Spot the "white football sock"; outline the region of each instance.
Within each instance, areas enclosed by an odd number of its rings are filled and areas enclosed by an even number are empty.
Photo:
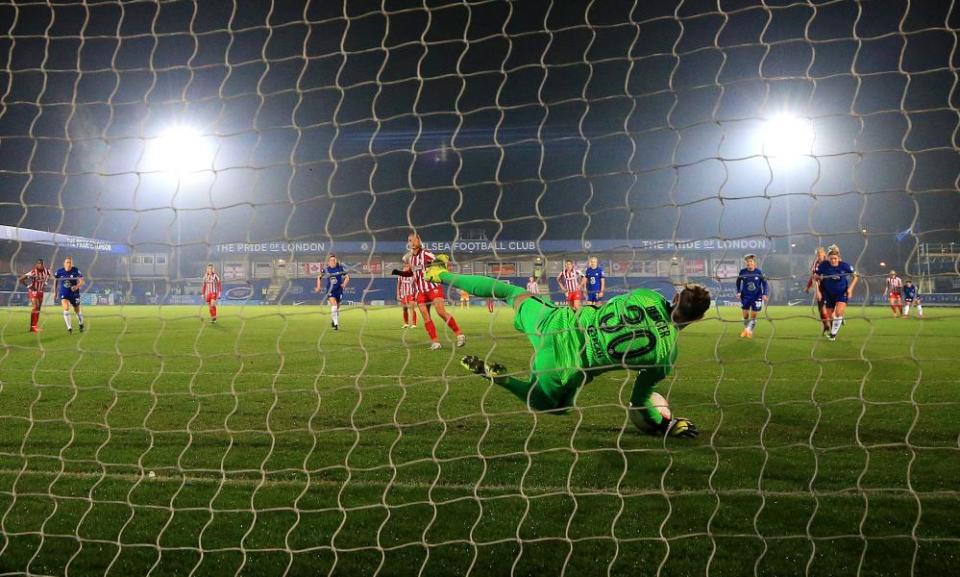
[[[903,316],[908,317],[910,312],[910,305],[908,304],[907,303],[904,307],[903,312]]]
[[[923,310],[922,305],[919,304],[915,307],[917,308],[918,316],[921,317],[923,316]]]
[[[843,323],[843,317],[835,317],[832,322],[832,326],[831,335],[837,335]]]
[[[84,318],[82,312],[78,312],[77,315],[79,324],[82,325],[84,324]]]
[[[339,311],[338,306],[334,305],[332,306],[331,307],[331,316],[332,320],[335,325],[339,325]]]
[[[68,330],[72,330],[72,320],[71,313],[68,311],[63,311],[63,315],[66,326]]]

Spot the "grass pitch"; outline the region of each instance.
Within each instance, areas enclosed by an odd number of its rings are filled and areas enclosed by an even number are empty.
[[[739,339],[738,309],[726,309],[682,333],[677,371],[659,387],[676,414],[693,419],[703,432],[696,441],[674,441],[641,436],[628,422],[624,408],[633,380],[625,371],[605,374],[582,391],[577,408],[562,416],[530,414],[511,394],[459,368],[462,353],[485,355],[521,372],[532,349],[513,327],[510,309],[454,311],[469,337],[465,350],[451,347],[430,353],[424,329],[402,330],[400,310],[345,308],[342,331],[332,332],[324,307],[221,307],[221,322],[211,327],[201,307],[87,307],[87,333],[66,335],[58,308],[46,308],[41,335],[28,334],[28,310],[0,308],[0,574],[87,575],[672,575],[946,575],[960,565],[960,380],[957,369],[960,310],[927,308],[925,319],[892,319],[887,309],[851,308],[838,342],[825,342],[809,308],[769,308],[751,340]]]

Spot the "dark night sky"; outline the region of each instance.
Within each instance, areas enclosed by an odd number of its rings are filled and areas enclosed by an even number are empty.
[[[0,222],[132,242],[170,242],[176,213],[184,220],[185,242],[284,239],[399,239],[411,224],[436,240],[453,238],[456,225],[510,238],[697,238],[785,234],[788,196],[794,231],[831,236],[866,228],[880,244],[915,221],[922,239],[936,239],[943,228],[956,234],[960,205],[957,192],[958,84],[960,7],[937,1],[785,2],[708,1],[568,2],[348,2],[235,2],[156,2],[27,3],[0,7],[0,88]],[[173,122],[192,125],[209,137],[217,152],[210,171],[177,182],[164,174],[142,174],[144,146]],[[763,117],[784,111],[811,118],[816,136],[812,155],[789,169],[769,165],[754,142]]]

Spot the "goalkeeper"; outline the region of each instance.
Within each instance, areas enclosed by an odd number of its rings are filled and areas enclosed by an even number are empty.
[[[622,368],[638,370],[630,400],[632,420],[638,412],[654,431],[675,437],[694,437],[699,433],[692,422],[684,418],[665,419],[650,399],[654,386],[670,373],[677,353],[676,342],[679,330],[703,317],[710,306],[710,294],[703,286],[688,285],[669,302],[657,292],[647,289],[639,289],[611,299],[601,307],[585,307],[576,311],[567,307],[557,307],[517,287],[485,276],[457,274],[447,271],[448,256],[438,255],[437,259],[424,273],[428,281],[446,283],[481,298],[499,298],[513,306],[515,312],[514,327],[528,336],[535,351],[530,380],[522,380],[506,375],[506,368],[498,364],[487,364],[476,356],[465,356],[460,363],[473,373],[486,375],[538,411],[562,410],[571,406],[579,389],[600,373]]]

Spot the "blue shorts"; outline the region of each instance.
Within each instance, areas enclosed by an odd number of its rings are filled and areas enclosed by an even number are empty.
[[[845,292],[839,295],[823,294],[823,303],[824,307],[828,308],[833,309],[838,302],[847,303],[848,298]]]
[[[342,301],[342,289],[336,288],[328,291],[326,298],[328,299],[332,298],[335,299],[338,304]]]
[[[61,301],[65,300],[75,307],[80,305],[80,295],[79,291],[72,291],[68,293],[62,291],[59,295],[59,300]]]
[[[762,296],[761,298],[751,299],[741,299],[741,310],[751,310],[755,312],[761,311],[763,304]]]
[[[599,293],[589,293],[588,291],[587,297],[587,301],[593,303],[595,303],[600,302]]]

